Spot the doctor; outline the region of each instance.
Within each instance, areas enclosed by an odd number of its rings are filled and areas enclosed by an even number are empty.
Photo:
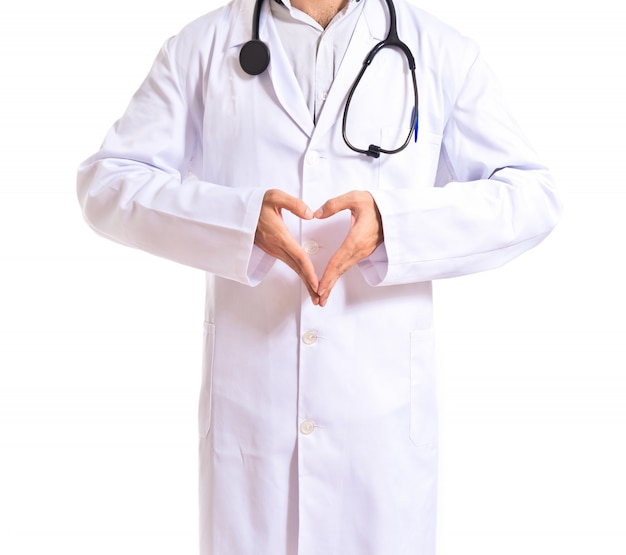
[[[264,0],[237,0],[194,21],[165,43],[148,76],[98,151],[79,167],[78,194],[86,220],[100,235],[207,272],[203,365],[199,407],[201,555],[434,555],[437,475],[437,418],[431,281],[496,268],[541,242],[557,222],[561,205],[550,176],[510,116],[475,43],[403,0]],[[379,51],[350,95],[368,52],[386,38],[392,43]],[[243,48],[253,37],[267,46],[253,46]]]

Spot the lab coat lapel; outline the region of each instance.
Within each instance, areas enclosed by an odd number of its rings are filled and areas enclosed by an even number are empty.
[[[264,1],[262,8],[259,29],[259,38],[268,44],[270,52],[270,64],[267,71],[255,77],[245,76],[250,79],[269,80],[279,102],[285,111],[309,138],[313,131],[314,123],[299,85],[281,42],[271,14],[269,1]],[[252,36],[252,23],[254,0],[238,0],[235,11],[232,25],[227,41],[227,47],[240,49]],[[265,114],[260,114],[258,119],[263,120]]]
[[[302,130],[309,136],[313,133],[314,123],[301,89],[294,74],[293,69],[284,49],[269,8],[269,2],[264,2],[264,19],[261,26],[264,30],[264,35],[269,44],[271,60],[268,70],[276,96],[286,112]]]
[[[343,111],[348,93],[362,66],[367,53],[379,42],[385,38],[388,25],[388,15],[385,9],[384,0],[361,0],[365,3],[347,50],[334,80],[314,131],[314,138],[323,136],[331,127],[343,117]]]

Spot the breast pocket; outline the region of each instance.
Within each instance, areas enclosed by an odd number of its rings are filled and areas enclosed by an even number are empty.
[[[203,343],[202,374],[198,413],[198,426],[199,432],[202,437],[206,437],[210,431],[212,420],[212,387],[213,369],[215,336],[215,325],[205,321],[204,326]]]
[[[435,181],[441,148],[442,136],[437,134],[425,131],[418,131],[417,143],[412,136],[406,148],[399,153],[389,156],[389,160],[381,170],[383,178],[382,183],[391,188],[404,187],[432,187]],[[388,144],[398,140],[397,136],[397,130],[385,128],[382,133],[383,137],[382,141]],[[406,176],[401,179],[401,175]]]
[[[418,446],[436,443],[438,438],[437,390],[435,346],[434,333],[431,329],[413,331],[410,335],[410,358],[411,392],[410,427],[410,437],[414,444]]]

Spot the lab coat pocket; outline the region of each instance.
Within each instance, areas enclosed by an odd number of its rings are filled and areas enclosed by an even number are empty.
[[[418,446],[436,443],[438,434],[437,417],[437,398],[435,348],[434,333],[432,329],[411,331],[410,339],[411,404],[410,417],[410,437],[414,444]]]
[[[395,155],[389,157],[384,170],[385,179],[381,184],[383,188],[393,189],[407,187],[432,187],[435,181],[441,148],[442,136],[425,130],[419,130],[417,140],[412,137],[406,149]],[[383,142],[389,145],[402,139],[399,130],[383,129]]]
[[[419,135],[415,144],[417,148],[416,153],[416,166],[415,170],[416,178],[416,182],[418,186],[430,187],[434,185],[438,167],[441,149],[442,136],[434,133],[422,131]]]
[[[212,409],[212,381],[214,353],[215,325],[206,321],[204,324],[204,339],[202,363],[202,377],[199,402],[198,415],[198,426],[199,432],[202,437],[206,437],[211,429]]]

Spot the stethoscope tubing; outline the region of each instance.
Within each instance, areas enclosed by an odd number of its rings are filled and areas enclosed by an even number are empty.
[[[399,46],[394,44],[385,44],[385,41],[380,41],[368,55],[362,66],[360,71],[352,85],[347,97],[342,120],[342,136],[344,141],[349,148],[354,151],[375,158],[379,157],[381,153],[386,154],[395,154],[405,149],[409,144],[414,133],[417,133],[418,111],[419,96],[415,71],[415,64],[413,60],[413,66],[409,65],[411,71],[414,96],[414,105],[409,130],[406,138],[402,145],[394,149],[385,149],[371,143],[367,149],[362,149],[355,146],[350,142],[347,136],[347,122],[350,105],[355,92],[365,72],[370,65],[374,57],[382,48],[392,46]],[[412,54],[410,58],[406,57],[411,65]]]
[[[393,0],[385,0],[388,8],[390,19],[389,28],[386,38],[374,46],[368,53],[359,72],[350,89],[347,98],[342,121],[342,135],[345,143],[351,150],[377,159],[381,153],[388,154],[395,154],[405,149],[408,145],[414,132],[417,141],[418,106],[419,100],[416,73],[416,66],[414,57],[409,47],[398,37],[396,12]],[[355,92],[365,72],[379,52],[386,47],[396,48],[403,52],[407,60],[408,67],[411,72],[414,95],[414,104],[409,131],[406,140],[400,147],[390,150],[372,144],[366,149],[361,149],[353,145],[347,137],[347,121],[349,108]],[[263,0],[256,0],[253,14],[252,39],[244,44],[240,52],[239,58],[242,69],[250,75],[258,75],[264,72],[269,65],[270,57],[269,47],[259,38],[260,14]]]

